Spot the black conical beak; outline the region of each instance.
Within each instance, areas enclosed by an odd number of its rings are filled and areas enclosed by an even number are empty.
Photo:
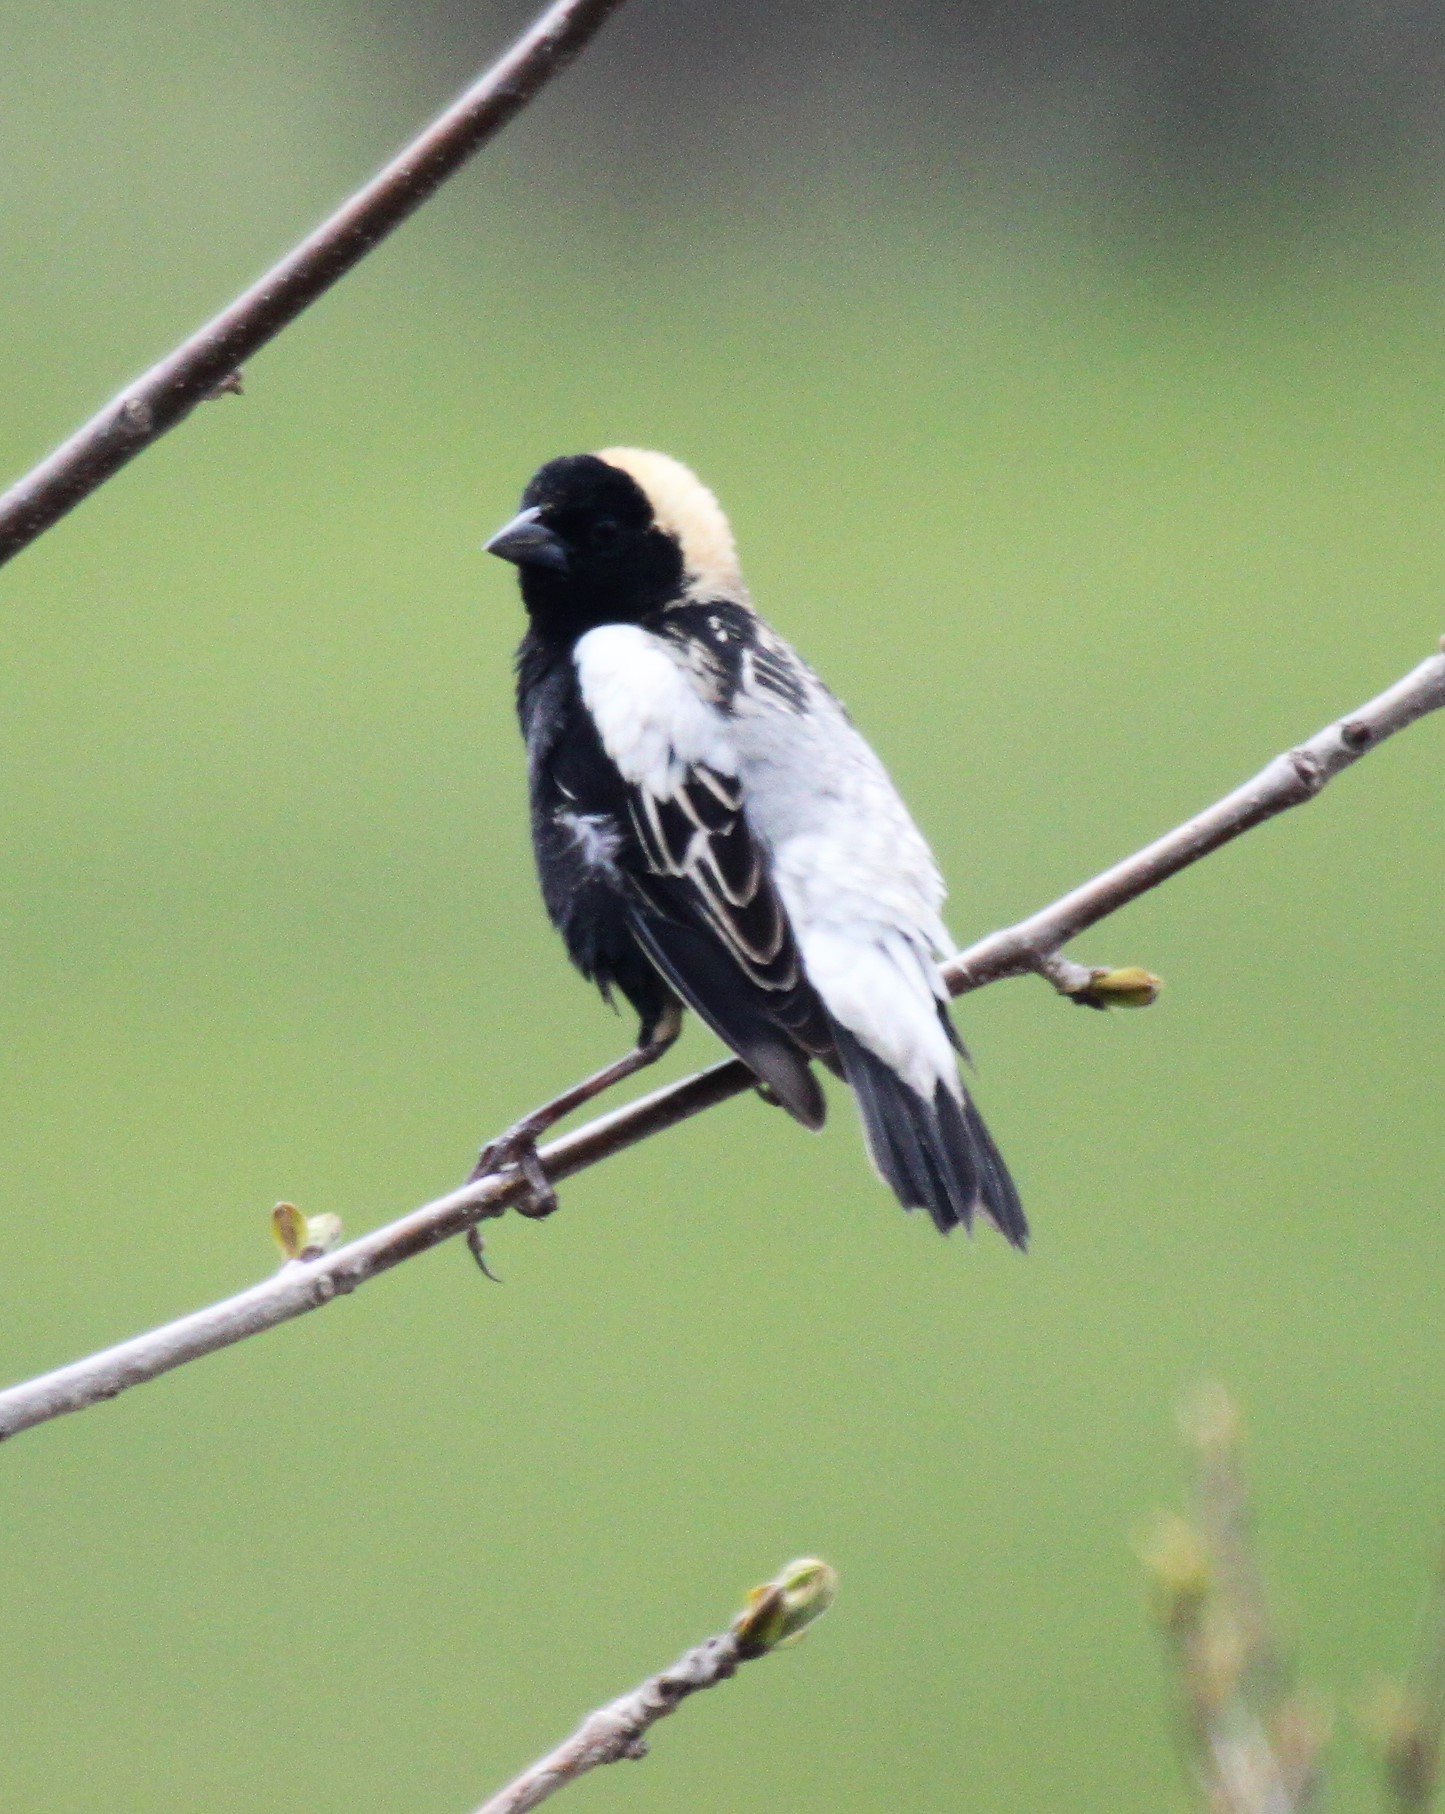
[[[562,538],[540,520],[540,508],[534,507],[522,511],[484,544],[485,551],[522,567],[540,567],[566,574],[569,569],[568,550]]]

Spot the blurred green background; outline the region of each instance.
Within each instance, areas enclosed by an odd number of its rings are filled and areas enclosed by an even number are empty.
[[[1165,160],[1065,54],[1041,73],[998,50],[972,88],[931,81],[936,8],[904,9],[891,77],[850,115],[847,79],[747,86],[758,8],[682,9],[646,0],[470,172],[248,371],[245,397],[211,404],[0,575],[1,1373],[17,1379],[240,1287],[273,1265],[266,1212],[283,1195],[363,1230],[456,1182],[483,1137],[630,1038],[568,969],[534,895],[508,669],[521,621],[511,574],[476,551],[542,457],[615,441],[655,444],[694,462],[732,512],[758,602],[847,698],[936,843],[960,941],[1020,916],[1182,817],[1418,661],[1441,633],[1445,283],[1437,160],[1305,133],[1277,163],[1230,117]],[[17,1441],[0,1455],[0,1805],[26,1811],[467,1809],[606,1698],[727,1619],[744,1588],[799,1551],[828,1556],[844,1585],[827,1625],[660,1730],[653,1757],[568,1792],[594,1810],[1154,1810],[1184,1801],[1130,1534],[1178,1489],[1172,1404],[1203,1376],[1227,1380],[1249,1417],[1264,1550],[1307,1675],[1347,1710],[1372,1673],[1402,1662],[1444,1507],[1441,722],[1375,753],[1308,810],[1264,829],[1081,941],[1076,956],[1159,969],[1169,991],[1147,1015],[1081,1015],[1028,981],[991,989],[962,1010],[984,1105],[1036,1223],[1026,1260],[989,1234],[945,1244],[871,1179],[846,1100],[818,1141],[748,1099],[572,1182],[553,1223],[498,1226],[499,1290],[449,1246],[320,1314]],[[281,250],[465,79],[525,9],[12,0],[4,7],[0,469],[16,474]],[[1337,1806],[1373,1792],[1349,1731],[1335,1748]],[[690,106],[733,18],[743,73]],[[988,144],[955,131],[971,97],[990,102]],[[715,1056],[694,1028],[672,1070]]]

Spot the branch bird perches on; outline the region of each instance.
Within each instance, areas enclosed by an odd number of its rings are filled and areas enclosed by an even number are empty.
[[[1148,995],[1140,973],[1092,969],[1063,956],[1062,945],[1176,874],[1262,822],[1313,798],[1333,777],[1387,739],[1445,704],[1444,646],[1385,691],[1266,765],[1257,775],[1208,808],[1033,915],[976,943],[943,966],[949,989],[959,996],[1008,977],[1038,973],[1071,999],[1097,1006]],[[240,1294],[0,1392],[0,1440],[100,1402],[188,1362],[316,1309],[406,1260],[527,1200],[535,1185],[518,1165],[479,1178],[327,1254],[294,1262]],[[540,1172],[553,1185],[752,1087],[756,1079],[740,1061],[731,1058],[605,1114],[539,1149]]]

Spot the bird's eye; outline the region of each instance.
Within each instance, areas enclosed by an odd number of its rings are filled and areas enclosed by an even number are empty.
[[[595,519],[590,527],[588,539],[591,547],[595,552],[606,553],[616,548],[623,535],[623,527],[615,518],[604,516]]]

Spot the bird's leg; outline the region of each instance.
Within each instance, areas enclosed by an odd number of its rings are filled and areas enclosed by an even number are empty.
[[[537,1153],[537,1140],[561,1119],[658,1060],[673,1045],[681,1029],[681,1009],[674,1003],[649,1027],[644,1025],[639,1043],[631,1051],[572,1086],[533,1111],[484,1146],[468,1179],[468,1184],[510,1166],[516,1166],[528,1188],[526,1197],[516,1205],[520,1214],[540,1218],[551,1214],[558,1205],[555,1191]]]

